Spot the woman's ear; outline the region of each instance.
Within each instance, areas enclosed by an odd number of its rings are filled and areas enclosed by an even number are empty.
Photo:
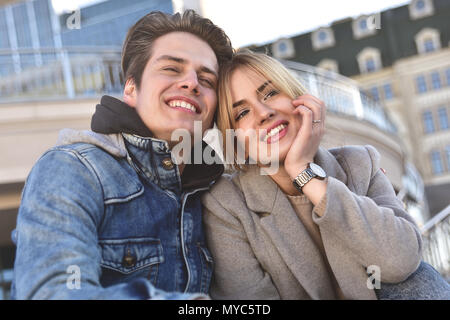
[[[137,89],[133,78],[128,78],[125,84],[124,88],[123,97],[123,101],[127,104],[132,107],[136,107],[137,99]]]

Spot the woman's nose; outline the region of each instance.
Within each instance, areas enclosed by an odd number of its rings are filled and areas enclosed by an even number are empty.
[[[256,110],[256,114],[258,118],[257,120],[258,120],[259,125],[261,125],[271,118],[275,115],[275,111],[269,106],[263,103],[258,103],[255,108]]]

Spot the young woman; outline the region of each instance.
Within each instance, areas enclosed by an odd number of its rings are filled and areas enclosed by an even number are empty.
[[[429,274],[436,271],[421,262],[421,236],[418,228],[396,196],[391,184],[379,166],[380,154],[371,146],[348,146],[326,150],[319,146],[325,129],[325,105],[320,99],[306,93],[303,87],[280,63],[266,55],[248,52],[238,52],[230,63],[221,72],[219,84],[219,97],[218,126],[225,138],[228,129],[239,129],[243,132],[254,131],[257,138],[252,141],[248,135],[237,135],[237,143],[233,148],[236,173],[222,177],[203,198],[207,241],[216,264],[210,293],[213,299],[377,299],[375,289],[379,283],[382,294],[384,284],[401,283],[419,269]],[[262,173],[265,167],[259,155],[262,149],[277,145],[279,169],[267,175]],[[246,164],[238,165],[238,145],[245,150]],[[440,293],[449,288],[444,286],[439,291],[434,288],[422,288],[424,293],[434,296],[433,290]],[[230,145],[224,143],[225,154],[229,153]]]

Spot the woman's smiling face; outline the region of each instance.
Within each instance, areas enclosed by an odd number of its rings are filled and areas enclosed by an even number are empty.
[[[270,149],[273,144],[277,143],[279,155],[277,160],[282,163],[294,140],[301,126],[301,119],[299,115],[293,113],[295,108],[292,103],[293,99],[286,94],[277,89],[270,80],[248,68],[244,67],[240,67],[232,73],[230,87],[233,106],[232,116],[235,121],[234,129],[241,129],[245,132],[256,131],[256,146],[252,145],[249,146],[249,140],[238,136],[238,141],[242,144],[246,141],[248,155],[259,163],[258,154],[262,147]]]

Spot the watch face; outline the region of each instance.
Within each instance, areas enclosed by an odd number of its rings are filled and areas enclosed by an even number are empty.
[[[326,174],[324,170],[318,165],[314,163],[310,163],[309,165],[311,169],[317,176],[321,178],[325,178],[326,176]]]

